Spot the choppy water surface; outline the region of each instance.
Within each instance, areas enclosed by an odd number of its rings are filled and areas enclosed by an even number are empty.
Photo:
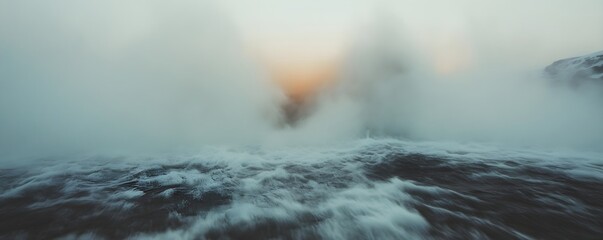
[[[603,155],[596,153],[580,153],[506,149],[480,145],[440,143],[416,143],[393,140],[378,140],[369,139],[335,147],[292,148],[282,149],[209,147],[192,154],[149,156],[99,156],[58,159],[43,159],[2,167],[0,173],[0,239],[122,239],[408,239],[595,239],[603,236]]]

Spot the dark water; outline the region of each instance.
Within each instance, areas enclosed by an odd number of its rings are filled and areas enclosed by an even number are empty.
[[[375,141],[334,149],[306,149],[271,151],[252,149],[209,149],[193,155],[149,158],[98,157],[78,159],[39,160],[29,165],[0,169],[0,239],[124,239],[362,239],[603,239],[603,164],[597,160],[597,154],[592,157],[483,150],[476,152],[441,146],[408,147],[406,142]]]
[[[422,214],[429,222],[431,226],[427,235],[436,238],[473,238],[513,239],[520,238],[553,239],[599,239],[603,237],[603,181],[599,179],[577,179],[564,173],[562,164],[542,167],[531,166],[520,161],[507,160],[499,162],[506,166],[497,167],[484,163],[470,163],[449,165],[445,159],[432,158],[422,155],[394,155],[387,161],[371,168],[370,177],[382,180],[392,177],[416,181],[422,185],[438,187],[452,191],[445,194],[434,194],[418,191],[410,191],[415,201],[410,205]]]

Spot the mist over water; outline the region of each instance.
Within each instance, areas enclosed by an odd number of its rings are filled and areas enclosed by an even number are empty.
[[[588,81],[578,84],[558,80],[545,73],[544,68],[557,60],[603,51],[603,3],[597,0],[565,1],[404,0],[400,1],[337,0],[315,1],[246,0],[204,1],[127,1],[23,0],[0,1],[0,238],[23,239],[57,238],[62,239],[281,239],[519,239],[562,238],[587,239],[601,237],[603,213],[603,82]]]
[[[181,1],[175,3],[147,2],[118,3],[109,1],[92,3],[23,1],[18,3],[3,3],[1,48],[2,52],[2,146],[7,149],[24,148],[28,151],[34,149],[77,146],[86,147],[108,144],[124,145],[145,143],[182,145],[210,143],[261,144],[275,142],[309,143],[348,140],[363,136],[369,131],[373,135],[435,140],[490,141],[532,145],[549,144],[560,146],[574,145],[596,147],[603,136],[601,94],[597,86],[569,89],[550,85],[540,71],[554,59],[535,56],[519,42],[501,43],[517,54],[509,58],[507,50],[499,54],[491,47],[493,30],[462,23],[462,3],[441,17],[442,24],[434,27],[438,19],[429,19],[422,32],[414,29],[421,18],[405,15],[404,4],[387,2],[380,5],[357,1],[348,8],[357,11],[343,17],[336,14],[338,9],[347,10],[344,6],[314,4],[317,19],[328,19],[328,11],[333,12],[332,28],[340,26],[352,29],[334,84],[314,90],[300,122],[294,125],[281,124],[286,93],[270,80],[265,68],[248,53],[246,38],[236,21],[252,21],[254,15],[237,19],[236,11],[229,11],[229,3]],[[570,44],[551,46],[550,52],[566,53],[579,42],[600,39],[602,34],[594,28],[591,33],[574,36]],[[555,35],[544,32],[533,42],[546,41]],[[282,38],[292,46],[302,46],[294,39]],[[323,36],[306,34],[307,38],[319,42]],[[447,40],[451,41],[449,50],[437,45]],[[415,9],[425,10],[429,5],[414,4]],[[439,11],[434,9],[425,13],[435,18]],[[518,63],[536,62],[532,59],[543,61],[523,67]],[[434,36],[435,48],[424,38]],[[575,16],[577,23],[590,17]],[[509,26],[502,24],[496,30],[505,31]],[[527,3],[524,8],[534,8]]]

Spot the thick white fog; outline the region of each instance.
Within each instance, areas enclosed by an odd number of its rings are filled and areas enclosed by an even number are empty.
[[[321,144],[360,138],[366,135],[396,137],[422,140],[483,141],[532,146],[601,148],[603,141],[603,86],[587,85],[576,88],[551,84],[541,70],[555,60],[603,50],[603,2],[595,0],[567,1],[409,1],[319,1],[301,4],[290,1],[266,1],[256,5],[257,1],[47,1],[0,1],[0,150],[4,152],[29,152],[67,150],[94,150],[124,148],[197,146],[203,144]],[[297,58],[301,55],[287,55],[287,47],[305,54],[319,54],[337,48],[342,56],[334,83],[318,90],[310,97],[307,114],[295,124],[284,123],[282,106],[288,101],[285,93],[271,78],[248,45],[256,43],[275,47],[279,58]],[[306,45],[310,45],[314,51],[299,51]]]

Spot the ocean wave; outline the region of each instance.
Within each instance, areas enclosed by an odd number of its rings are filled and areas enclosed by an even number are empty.
[[[531,149],[511,149],[488,145],[435,142],[410,142],[392,139],[366,139],[333,147],[264,148],[260,147],[206,147],[193,153],[170,154],[146,156],[117,156],[97,155],[84,157],[50,158],[29,161],[27,167],[12,166],[0,170],[0,238],[17,238],[112,239],[119,238],[148,239],[321,239],[428,239],[451,238],[467,239],[508,238],[526,239],[539,238],[593,238],[602,235],[601,220],[603,216],[603,162],[600,153],[550,151]]]

